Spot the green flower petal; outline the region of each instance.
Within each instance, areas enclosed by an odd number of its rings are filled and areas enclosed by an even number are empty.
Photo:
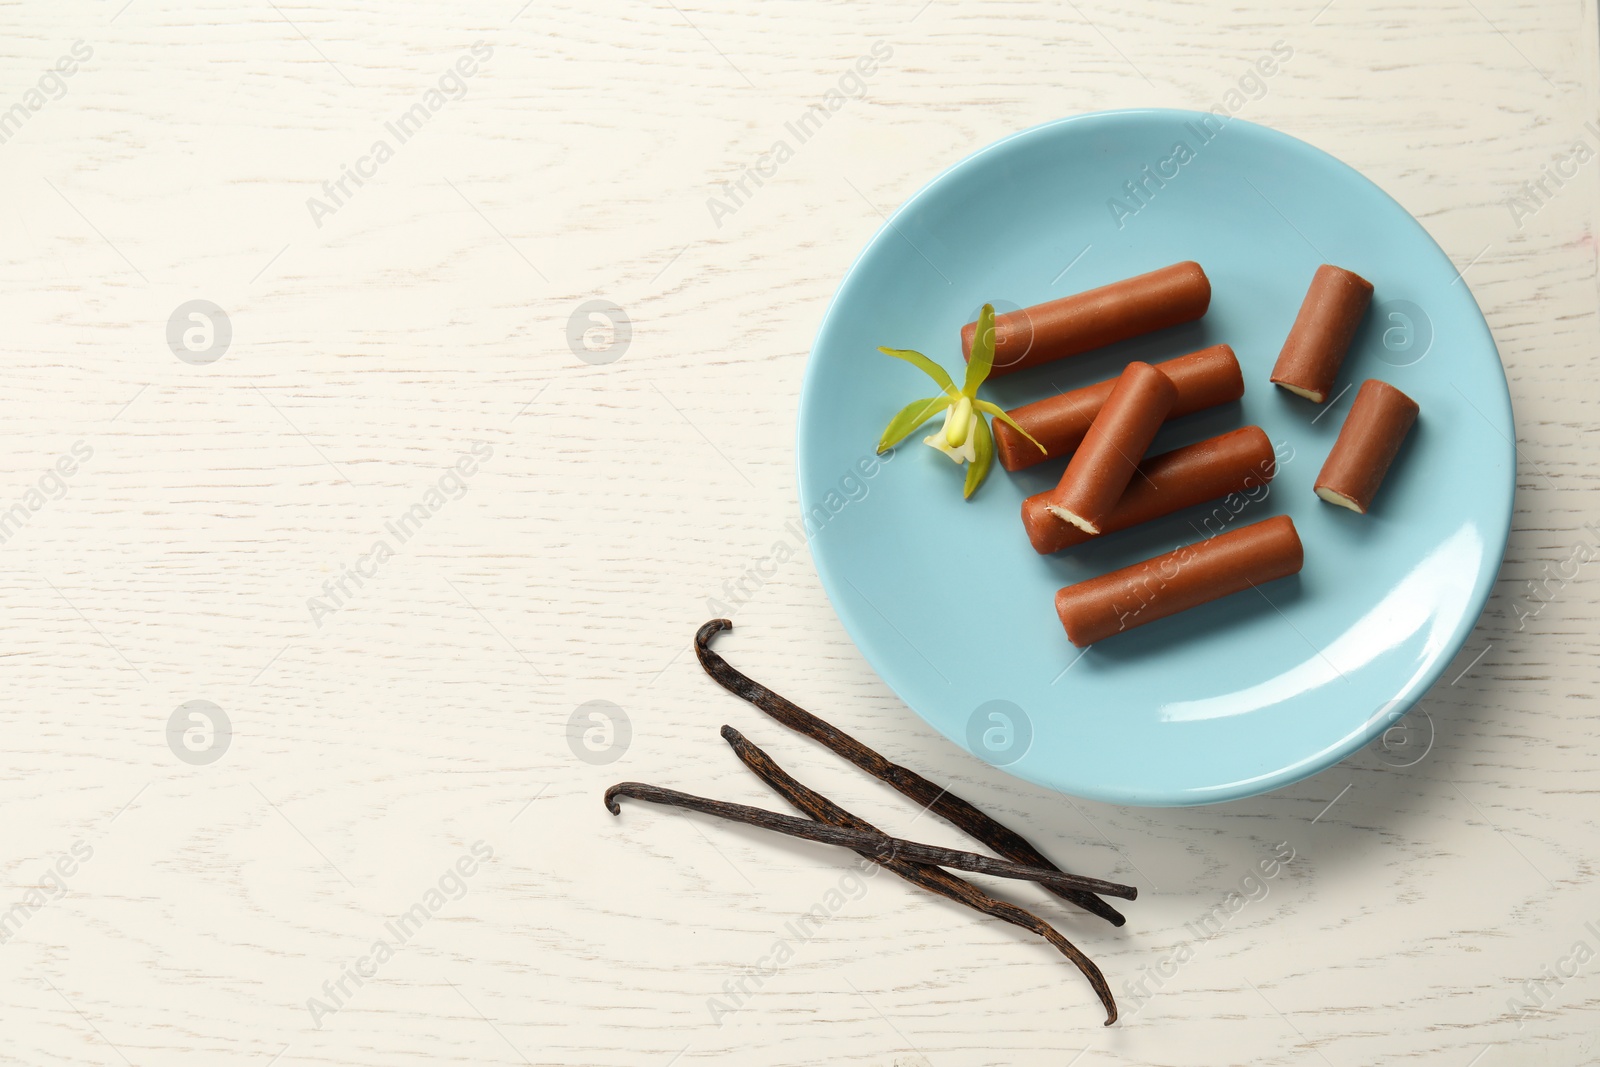
[[[1047,449],[1037,440],[1025,430],[1003,409],[991,402],[983,400],[977,400],[975,405],[979,410],[987,413],[1000,420],[1015,430],[1041,450],[1045,455],[1049,454]]]
[[[922,370],[948,393],[954,395],[956,391],[953,380],[943,368],[920,352],[879,347],[879,351],[894,358],[908,362]]]
[[[923,424],[943,411],[950,404],[949,397],[939,396],[914,401],[901,410],[890,422],[883,433],[877,448],[880,454],[897,445]]]
[[[992,465],[994,454],[994,444],[991,430],[986,420],[979,416],[975,418],[972,432],[975,436],[975,461],[969,464],[965,480],[964,497],[969,499],[986,478]]]
[[[995,350],[994,310],[992,304],[985,304],[980,312],[970,352],[962,391],[966,396],[975,398],[978,387],[988,376],[992,370]]]

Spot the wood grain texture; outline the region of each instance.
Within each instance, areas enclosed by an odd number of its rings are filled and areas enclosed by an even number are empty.
[[[0,145],[0,348],[6,367],[0,512],[40,487],[48,499],[1,543],[0,594],[9,641],[0,658],[0,909],[0,1060],[36,1064],[852,1064],[1471,1065],[1600,1063],[1599,958],[1520,1018],[1507,1001],[1599,937],[1595,563],[1528,617],[1527,583],[1568,558],[1600,514],[1596,466],[1596,167],[1592,160],[1535,214],[1518,218],[1506,200],[1566,152],[1597,113],[1597,21],[1591,0],[1182,2],[604,3],[32,0],[0,6],[0,113],[82,41],[93,54]],[[891,831],[962,848],[966,840],[711,685],[688,652],[693,629],[793,516],[792,426],[806,351],[835,282],[883,218],[933,172],[1006,132],[1097,107],[1212,106],[1276,40],[1295,56],[1241,114],[1316,143],[1369,175],[1423,221],[1472,284],[1509,370],[1522,458],[1512,542],[1489,610],[1415,723],[1421,761],[1373,750],[1274,795],[1200,810],[1149,811],[1074,801],[1014,780],[954,749],[902,707],[847,641],[802,552],[739,604],[720,651],[764,681],[1015,825],[1066,866],[1142,887],[1120,932],[1021,886],[998,891],[1041,912],[1099,961],[1122,1001],[1123,1023],[1104,1032],[1084,984],[1049,947],[815,847],[642,806],[607,815],[603,786],[630,777],[771,806],[714,732],[731,721],[803,779]],[[866,87],[730,216],[706,206],[878,40],[893,50]],[[308,206],[479,42],[492,52],[414,135],[318,220]],[[204,366],[176,359],[165,337],[175,307],[198,297],[226,309],[234,335],[223,358]],[[232,742],[216,763],[190,766],[167,746],[173,709],[200,698],[227,712]],[[568,347],[568,317],[602,297],[626,309],[633,338],[614,363],[589,363]],[[607,766],[574,755],[568,719],[596,699],[625,709],[632,743]],[[420,903],[427,918],[332,1015],[308,1007]],[[773,974],[744,979],[798,916],[831,898],[842,902]],[[1227,895],[1283,842],[1295,858],[1233,912]],[[419,503],[427,518],[381,565],[362,557]],[[374,572],[318,618],[307,603],[357,564]],[[91,452],[57,488],[48,473],[78,446]],[[452,876],[477,841],[493,858]],[[471,477],[440,482],[477,445]]]

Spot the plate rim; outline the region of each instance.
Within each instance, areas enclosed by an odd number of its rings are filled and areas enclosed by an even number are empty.
[[[1495,565],[1480,570],[1466,611],[1450,639],[1451,652],[1436,659],[1392,704],[1403,705],[1397,714],[1375,715],[1339,742],[1268,774],[1213,787],[1188,787],[1164,795],[1144,788],[1118,787],[1069,790],[1009,766],[986,761],[924,714],[874,665],[850,616],[842,607],[838,577],[814,548],[809,554],[835,616],[871,670],[913,714],[941,737],[970,756],[1015,778],[1056,791],[1100,802],[1146,807],[1185,807],[1224,803],[1273,792],[1333,767],[1408,716],[1456,658],[1483,615],[1504,559],[1515,514],[1519,451],[1516,444],[1516,422],[1504,360],[1474,292],[1460,277],[1477,317],[1474,323],[1495,356],[1502,391],[1497,399],[1510,437],[1504,439],[1507,472],[1502,524],[1493,540]],[[1217,115],[1185,108],[1140,107],[1091,111],[1054,119],[1014,132],[977,149],[939,171],[889,214],[856,254],[828,302],[808,350],[795,423],[795,465],[797,496],[803,514],[807,512],[806,424],[817,395],[818,361],[813,357],[826,340],[841,301],[861,282],[863,261],[879,242],[897,231],[896,222],[955,174],[1021,141],[1053,136],[1071,126],[1149,117],[1181,121]],[[1226,119],[1311,154],[1369,186],[1396,207],[1448,264],[1454,262],[1420,220],[1382,186],[1343,160],[1301,138],[1266,125],[1231,116]]]

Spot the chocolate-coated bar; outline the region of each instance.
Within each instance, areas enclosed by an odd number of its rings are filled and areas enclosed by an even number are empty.
[[[1369,378],[1360,388],[1332,449],[1315,482],[1315,492],[1324,500],[1363,514],[1367,512],[1394,458],[1418,415],[1419,406],[1403,392],[1382,381]]]
[[[1187,261],[1088,291],[997,316],[995,322],[996,353],[991,378],[1088,351],[1140,335],[1200,318],[1210,305],[1211,285],[1199,263]],[[961,331],[963,357],[969,357],[977,322],[969,322]]]
[[[1176,388],[1166,375],[1149,364],[1135,360],[1124,369],[1065,470],[1047,505],[1052,513],[1092,534],[1100,534],[1104,522],[1119,500],[1176,399]]]
[[[1102,527],[1102,535],[1124,530],[1194,505],[1236,493],[1250,493],[1269,484],[1276,471],[1274,450],[1265,432],[1255,425],[1246,427],[1145,459]],[[1091,540],[1093,536],[1048,511],[1049,490],[1026,498],[1022,505],[1022,521],[1033,548],[1043,555]]]
[[[1373,291],[1372,284],[1357,274],[1326,263],[1318,268],[1272,372],[1271,381],[1318,404],[1327,400],[1352,339],[1368,307]]]
[[[1016,472],[1051,458],[1065,457],[1078,447],[1094,418],[1115,385],[1115,378],[1015,408],[1007,413],[1045,448],[1045,453],[1005,423],[995,419],[993,429],[998,457],[1005,470]],[[1167,418],[1175,418],[1242,398],[1245,383],[1236,357],[1230,345],[1220,344],[1153,365],[1167,375],[1177,389],[1177,398]]]
[[[1071,643],[1081,648],[1122,632],[1223,597],[1298,572],[1303,564],[1303,547],[1290,517],[1277,516],[1210,538],[1099,577],[1062,588],[1056,595],[1055,607]]]

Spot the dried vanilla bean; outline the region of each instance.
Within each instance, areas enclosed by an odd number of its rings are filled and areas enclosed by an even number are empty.
[[[709,647],[712,637],[734,625],[728,619],[714,619],[704,624],[695,635],[695,648],[703,670],[724,688],[742,698],[783,725],[817,741],[1005,857],[1025,865],[1057,871],[1061,870],[1024,838],[958,796],[904,767],[894,763],[849,735],[735,669]],[[1127,921],[1119,911],[1091,892],[1052,888],[1048,890],[1120,927]]]
[[[904,879],[928,891],[1038,934],[1074,963],[1085,976],[1108,1014],[1104,1025],[1112,1025],[1119,1015],[1110,987],[1096,964],[1044,920],[1017,906],[994,899],[973,884],[937,867],[898,858],[881,859],[867,852],[859,852]],[[821,823],[876,833],[876,828],[791,777],[762,750],[729,725],[722,728],[722,735],[747,767],[794,807]]]
[[[1035,882],[1044,886],[1088,891],[1135,900],[1138,890],[1122,884],[1023,865],[968,852],[939,847],[887,836],[879,832],[829,826],[751,806],[701,797],[668,788],[635,782],[624,782],[612,786],[605,792],[605,804],[612,814],[621,814],[616,798],[620,796],[691,810],[795,837],[852,849],[875,860],[896,858],[1001,877]]]

